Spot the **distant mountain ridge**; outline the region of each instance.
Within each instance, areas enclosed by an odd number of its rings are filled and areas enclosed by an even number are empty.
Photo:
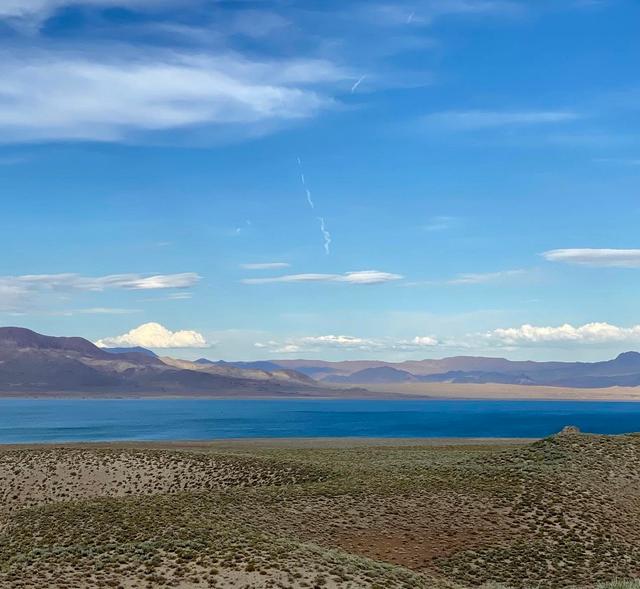
[[[0,327],[0,393],[28,393],[37,392],[58,393],[73,392],[111,394],[216,395],[273,396],[290,395],[307,396],[340,395],[348,384],[351,394],[369,394],[366,385],[398,385],[416,383],[450,383],[473,384],[486,383],[584,388],[627,387],[640,386],[640,353],[633,351],[622,353],[613,359],[599,362],[551,362],[513,361],[503,358],[467,357],[462,356],[432,360],[410,361],[396,363],[366,360],[337,362],[298,359],[243,362],[214,361],[203,358],[193,361],[158,356],[151,351],[140,347],[108,349],[100,348],[80,337],[51,337],[18,327]]]
[[[358,385],[421,382],[481,383],[517,384],[585,388],[601,388],[615,386],[640,386],[640,352],[630,351],[618,355],[615,359],[597,362],[554,362],[512,361],[504,358],[474,357],[460,356],[433,360],[409,361],[394,363],[379,361],[356,361],[334,362],[314,360],[272,360],[275,364],[309,375],[320,382]]]
[[[217,367],[213,370],[189,362],[170,359],[164,361],[151,352],[143,348],[120,349],[116,351],[102,349],[85,339],[77,337],[55,337],[42,335],[27,329],[15,327],[0,328],[0,393],[32,393],[36,392],[59,393],[79,392],[86,393],[122,394],[149,393],[185,395],[221,394],[255,395],[311,394],[326,390],[305,375],[280,367],[274,372],[245,370],[234,367]]]
[[[129,347],[107,348],[100,348],[108,353],[117,354],[130,353],[132,352],[144,354],[148,356],[155,357],[159,357],[154,352],[148,349],[138,346],[133,347]]]
[[[266,370],[268,371],[273,370],[281,370],[283,367],[271,361],[246,361],[228,362],[223,360],[213,361],[205,358],[201,358],[195,361],[196,364],[209,365],[232,366],[238,368]]]

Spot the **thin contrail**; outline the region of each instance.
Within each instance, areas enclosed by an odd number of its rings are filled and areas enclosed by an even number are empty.
[[[297,156],[297,160],[299,168],[301,181],[306,194],[308,204],[312,210],[315,210],[315,204],[312,198],[311,192],[306,183],[301,158]],[[330,255],[330,245],[332,240],[330,232],[326,228],[325,222],[323,217],[317,217],[320,224],[320,230],[322,234],[324,242],[323,246],[327,255]]]
[[[307,201],[309,205],[312,209],[315,209],[315,205],[310,191],[307,186],[304,174],[300,157],[297,157],[298,164],[300,171],[300,176],[303,187],[306,193]]]
[[[408,17],[406,22],[409,24],[413,21],[415,14],[415,12],[411,12]]]
[[[330,253],[330,245],[332,240],[330,232],[326,229],[324,219],[323,217],[318,217],[320,224],[320,229],[323,236],[324,242],[324,248],[327,255],[331,254]]]
[[[351,93],[354,93],[355,91],[363,81],[366,77],[366,75],[362,75],[353,85],[351,88]]]

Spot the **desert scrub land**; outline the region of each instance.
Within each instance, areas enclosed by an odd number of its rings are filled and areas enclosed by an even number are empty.
[[[482,586],[488,589],[576,587],[640,589],[636,582],[619,580],[640,577],[640,436],[602,436],[568,433],[527,444],[376,446],[310,447],[308,443],[274,448],[253,444],[175,444],[170,447],[113,445],[0,449],[0,587],[5,588],[247,588],[457,589]]]

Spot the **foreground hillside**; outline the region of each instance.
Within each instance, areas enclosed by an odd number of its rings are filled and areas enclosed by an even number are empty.
[[[2,449],[0,456],[0,587],[90,587],[244,587],[457,588],[499,583],[514,587],[584,587],[640,575],[640,437],[564,434],[523,446],[451,445],[313,448],[268,448],[243,444],[193,444],[180,448],[108,446],[70,448]]]

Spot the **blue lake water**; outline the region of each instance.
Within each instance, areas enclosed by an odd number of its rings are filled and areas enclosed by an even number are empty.
[[[0,399],[0,443],[121,440],[196,440],[256,437],[540,437],[557,432],[566,424],[578,425],[583,431],[601,433],[620,433],[640,430],[640,403],[617,402],[438,400],[69,400]]]

